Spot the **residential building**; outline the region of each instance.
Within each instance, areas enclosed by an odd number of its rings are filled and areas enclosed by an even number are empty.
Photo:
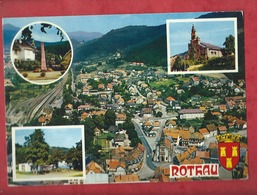
[[[141,169],[144,155],[145,147],[141,144],[139,142],[137,146],[133,148],[133,150],[128,153],[125,157],[125,162],[127,166],[128,171],[132,173],[140,170]]]
[[[141,113],[142,116],[146,118],[149,117],[151,117],[153,112],[153,109],[151,108],[142,108]]]
[[[204,114],[202,110],[198,109],[182,109],[178,111],[180,118],[181,119],[193,119],[200,118],[204,118]]]
[[[166,98],[165,101],[166,103],[173,107],[175,105],[176,101],[172,96],[170,96]]]
[[[190,147],[185,151],[176,155],[173,159],[173,163],[176,165],[180,165],[184,163],[182,162],[187,159],[193,159],[195,157],[195,153],[197,150],[198,149],[194,146],[193,146],[191,147]]]
[[[114,176],[122,175],[126,175],[126,165],[124,161],[120,159],[106,159],[106,170],[109,175],[116,175]]]
[[[123,124],[126,120],[126,114],[124,113],[119,113],[117,114],[116,115],[116,121],[115,122],[117,127],[119,124]]]
[[[218,126],[218,130],[219,134],[223,134],[227,133],[227,127],[225,126]]]
[[[206,127],[210,133],[212,137],[213,136],[216,136],[218,134],[218,130],[216,126],[213,124],[208,124],[210,125],[206,125]]]
[[[35,60],[36,52],[37,52],[36,48],[29,44],[21,43],[17,40],[16,40],[13,45],[12,52],[12,56],[14,61],[17,60],[26,60],[24,61],[29,60],[33,61]]]
[[[198,131],[203,135],[205,139],[211,138],[210,137],[211,135],[207,128],[200,128]]]
[[[109,183],[108,178],[108,174],[106,174],[104,170],[100,165],[93,161],[91,161],[86,167],[86,176],[85,183],[88,184],[98,184]]]

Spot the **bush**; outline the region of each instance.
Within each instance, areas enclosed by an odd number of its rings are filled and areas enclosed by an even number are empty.
[[[45,72],[41,72],[40,76],[43,77],[47,74]]]
[[[28,75],[28,73],[23,73],[23,77],[24,75],[25,79]]]

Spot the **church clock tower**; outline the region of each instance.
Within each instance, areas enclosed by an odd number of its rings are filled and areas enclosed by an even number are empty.
[[[196,31],[194,27],[194,25],[192,26],[191,35],[191,39],[192,41],[196,39]]]

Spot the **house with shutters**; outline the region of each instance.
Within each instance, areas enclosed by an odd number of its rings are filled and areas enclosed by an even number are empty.
[[[37,52],[36,48],[29,44],[21,43],[20,44],[19,40],[16,40],[13,45],[12,52],[12,56],[14,61],[17,60],[23,60],[27,61],[28,60],[34,61],[35,60],[36,52]]]

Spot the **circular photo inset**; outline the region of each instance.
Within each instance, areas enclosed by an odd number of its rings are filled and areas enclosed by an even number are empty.
[[[11,60],[14,67],[18,74],[24,79],[34,84],[39,84],[41,85],[53,83],[63,77],[68,71],[72,62],[73,54],[73,50],[71,42],[68,36],[61,28],[56,25],[52,23],[46,22],[36,22],[28,25],[21,29],[16,35],[12,43],[11,50]]]

